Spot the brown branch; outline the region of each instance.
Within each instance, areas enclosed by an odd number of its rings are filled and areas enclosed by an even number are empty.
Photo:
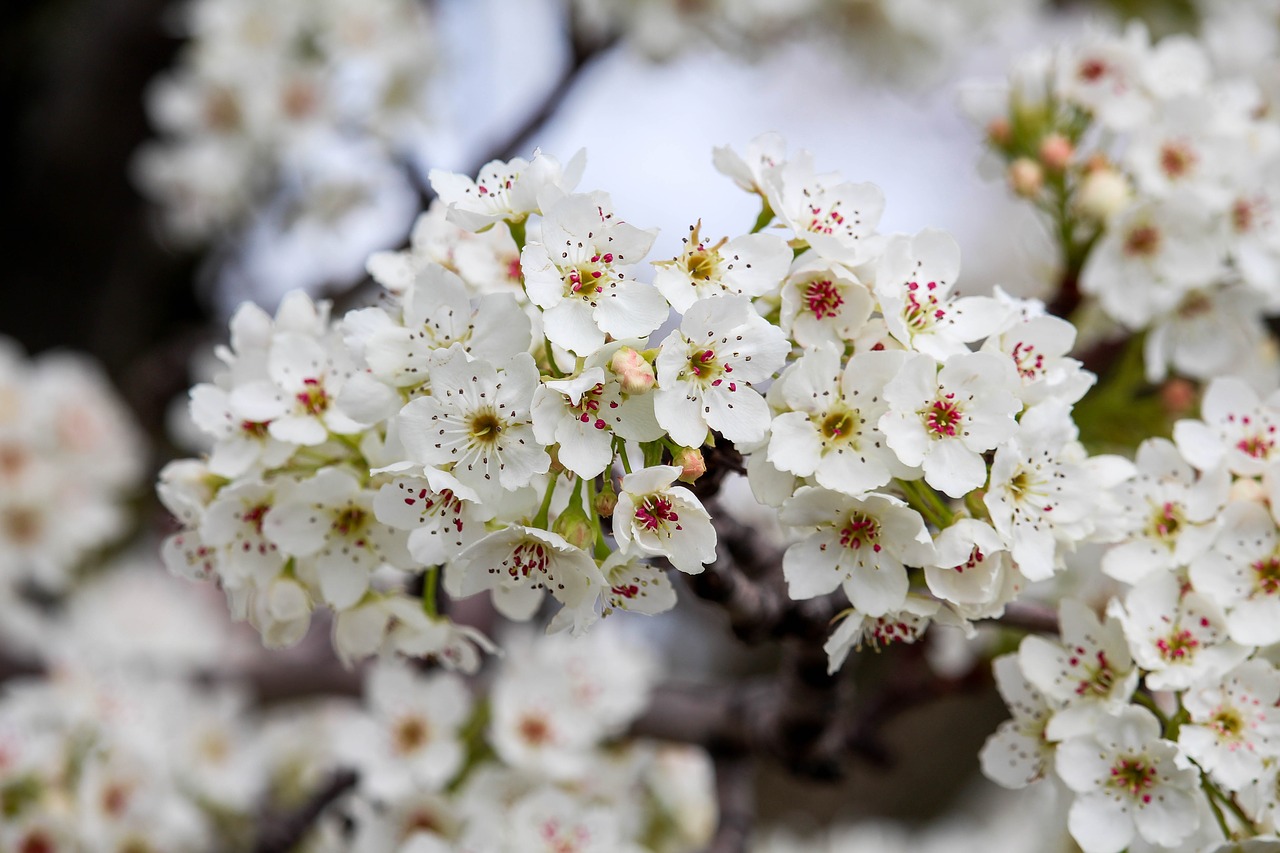
[[[1033,633],[1058,634],[1060,629],[1057,612],[1050,607],[1032,602],[1011,602],[1000,617],[990,620],[992,623],[1005,627],[1013,628]]]
[[[719,815],[717,829],[705,853],[744,853],[748,849],[755,817],[755,782],[754,763],[748,755],[736,752],[727,753],[721,752],[713,755],[715,778],[715,789]]]
[[[359,777],[355,772],[349,769],[336,770],[326,784],[313,795],[311,799],[292,811],[281,814],[268,814],[263,817],[254,849],[254,853],[286,853],[293,850],[305,837],[327,808],[355,786]]]

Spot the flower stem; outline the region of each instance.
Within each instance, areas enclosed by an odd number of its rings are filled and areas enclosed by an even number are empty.
[[[533,520],[530,526],[540,529],[546,530],[549,516],[550,507],[554,491],[557,485],[558,475],[552,474],[549,481],[543,500],[537,514]]]
[[[437,594],[439,578],[439,567],[431,567],[426,570],[423,582],[423,609],[427,616],[434,620],[438,618],[438,611]]]
[[[768,199],[762,196],[762,205],[761,210],[751,230],[751,233],[756,233],[762,230],[770,224],[773,220],[775,215],[769,203]]]
[[[588,505],[587,515],[592,521],[595,530],[594,555],[597,560],[603,560],[609,556],[610,550],[604,539],[604,534],[600,516],[595,507],[597,494],[594,477],[586,480],[587,485]]]

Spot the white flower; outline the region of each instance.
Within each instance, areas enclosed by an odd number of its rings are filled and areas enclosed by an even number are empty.
[[[779,326],[797,343],[804,347],[815,347],[825,343],[840,347],[856,339],[872,312],[874,301],[870,292],[852,272],[839,265],[817,259],[803,264],[788,277],[782,287]]]
[[[411,567],[412,560],[407,550],[405,534],[377,522],[373,509],[373,492],[365,489],[353,475],[339,468],[326,468],[308,480],[300,482],[280,494],[263,522],[264,534],[283,552],[298,559],[300,576],[314,573],[325,601],[339,611],[354,605],[367,590],[372,572],[385,563],[402,568]]]
[[[851,609],[842,614],[838,626],[824,644],[824,650],[828,656],[828,675],[833,674],[840,669],[851,651],[863,649],[864,644],[876,649],[898,642],[910,644],[916,642],[924,633],[939,608],[937,602],[920,595],[909,594],[900,608],[878,616],[873,616]]]
[[[666,556],[677,569],[690,574],[702,573],[705,564],[715,560],[716,534],[707,511],[688,488],[673,485],[682,472],[678,466],[654,466],[624,476],[613,517],[613,531],[622,552]]]
[[[1231,640],[1246,645],[1268,645],[1280,641],[1280,555],[1277,551],[1276,523],[1263,505],[1250,501],[1229,503],[1221,516],[1221,529],[1212,548],[1191,562],[1189,573],[1194,586],[1226,610]]]
[[[724,296],[700,300],[686,311],[679,328],[671,332],[663,342],[656,363],[659,384],[655,399],[655,413],[659,424],[667,430],[674,441],[688,448],[702,445],[708,429],[714,429],[733,442],[756,442],[763,438],[769,425],[769,409],[762,396],[749,385],[769,379],[782,365],[790,348],[782,332],[755,312],[746,297]]]
[[[522,621],[531,618],[543,599],[544,589],[571,610],[580,607],[584,600],[596,597],[605,583],[599,568],[591,557],[556,534],[535,528],[516,525],[490,533],[460,553],[447,564],[445,572],[445,586],[450,595],[464,597],[492,589],[494,604],[508,618]]]
[[[1005,602],[1001,600],[1006,588],[1009,574],[1013,572],[1010,556],[1001,538],[991,526],[977,519],[961,518],[939,533],[935,540],[936,559],[924,568],[925,580],[931,592],[942,600],[963,606],[962,610],[1001,608]]]
[[[771,424],[767,456],[770,464],[801,477],[815,476],[820,486],[850,495],[858,495],[886,484],[894,476],[909,476],[912,470],[900,463],[877,426],[888,407],[883,387],[902,370],[905,355],[900,352],[868,352],[855,354],[842,368],[840,353],[832,347],[822,347],[805,353],[776,383],[770,398],[780,397],[790,411],[777,415]]]
[[[266,423],[270,435],[280,441],[300,445],[315,446],[328,439],[330,433],[353,434],[361,431],[363,426],[345,414],[335,403],[353,369],[349,355],[335,340],[318,338],[303,334],[277,331],[273,338],[267,361],[269,379],[238,386],[231,392],[230,403],[233,410],[243,413],[245,420],[254,423]]]
[[[1012,714],[1012,718],[1000,724],[996,732],[989,736],[979,755],[983,772],[989,778],[1007,788],[1022,788],[1044,777],[1053,760],[1054,748],[1046,739],[1045,728],[1054,710],[1045,697],[1022,675],[1017,654],[1007,654],[994,659],[992,666],[999,693]]]
[[[1020,572],[1031,581],[1049,578],[1061,565],[1062,552],[1085,538],[1093,529],[1098,489],[1103,485],[1082,460],[1084,453],[1075,446],[1075,429],[1066,404],[1050,399],[1023,414],[1016,437],[997,449],[991,468],[990,481],[983,500],[995,528],[1007,542]]]
[[[786,275],[793,257],[792,251],[783,239],[773,234],[757,233],[709,244],[700,235],[701,222],[690,227],[690,236],[683,238],[684,248],[680,256],[669,261],[653,262],[656,269],[653,284],[677,311],[684,312],[698,299],[729,294],[759,297],[775,292]]]
[[[616,219],[606,194],[568,195],[548,210],[542,222],[541,242],[530,242],[521,254],[527,292],[532,302],[542,309],[546,336],[552,342],[579,356],[588,356],[605,344],[606,334],[618,339],[645,337],[667,319],[669,309],[663,295],[651,285],[638,282],[628,277],[629,268],[642,261],[652,244],[655,234]]]
[[[718,171],[732,179],[743,190],[765,196],[765,181],[771,171],[785,162],[785,140],[779,133],[769,132],[756,137],[746,147],[746,155],[739,155],[728,145],[713,148],[713,164]]]
[[[1059,607],[1060,639],[1056,641],[1034,635],[1024,638],[1019,649],[1019,663],[1026,678],[1050,700],[1061,707],[1046,728],[1049,739],[1058,740],[1087,731],[1102,717],[1117,712],[1126,705],[1137,684],[1139,674],[1132,661],[1121,623],[1109,617],[1104,625],[1087,606],[1075,599],[1064,599]]]
[[[401,297],[399,318],[377,306],[349,313],[342,321],[348,345],[362,354],[373,375],[392,386],[409,387],[424,384],[434,355],[458,342],[473,357],[494,362],[503,362],[530,348],[532,337],[529,320],[510,294],[491,294],[481,299],[474,310],[463,283],[457,275],[436,264],[429,264],[420,270]]]
[[[199,527],[199,536],[204,545],[219,550],[218,573],[223,583],[229,586],[238,586],[247,581],[262,586],[283,568],[286,557],[264,532],[264,520],[275,504],[275,489],[260,480],[244,478],[224,487],[207,509]]]
[[[783,505],[780,515],[781,522],[804,530],[810,535],[786,549],[783,568],[791,599],[802,600],[824,595],[843,585],[846,595],[857,610],[874,618],[902,608],[910,585],[905,565],[922,566],[935,559],[932,541],[920,515],[895,498],[873,494],[860,499],[813,487],[803,487]]]
[[[1025,405],[1032,406],[1052,396],[1069,404],[1077,402],[1096,381],[1096,376],[1082,369],[1081,362],[1068,356],[1076,341],[1076,329],[1067,321],[1051,315],[1017,317],[1009,327],[987,338],[982,347],[983,351],[1002,352],[1013,360],[1021,383],[1018,393]]]
[[[1137,835],[1152,844],[1167,847],[1177,845],[1199,827],[1199,813],[1194,795],[1199,775],[1186,765],[1174,744],[1162,739],[1158,720],[1144,708],[1128,707],[1115,716],[1106,715],[1097,721],[1095,732],[1074,738],[1058,746],[1056,772],[1077,795],[1067,818],[1071,835],[1086,853],[1121,853]]]
[[[296,445],[276,438],[269,432],[270,421],[254,421],[242,403],[225,389],[209,383],[202,383],[192,388],[190,411],[192,421],[203,431],[216,439],[208,463],[212,472],[225,477],[239,477],[254,467],[273,468],[284,464],[296,449]]]
[[[428,176],[433,188],[443,203],[449,205],[448,220],[472,231],[479,231],[500,220],[521,222],[532,212],[538,212],[543,197],[556,191],[569,193],[575,187],[585,167],[585,150],[580,150],[564,167],[554,158],[536,151],[532,162],[517,157],[508,162],[492,161],[482,167],[476,181],[465,176],[436,169],[431,170]]]
[[[1181,454],[1200,471],[1207,471],[1224,464],[1232,473],[1243,476],[1255,476],[1262,473],[1273,458],[1280,458],[1276,448],[1280,423],[1280,392],[1276,392],[1261,401],[1257,392],[1242,380],[1234,377],[1216,378],[1210,383],[1201,403],[1201,420],[1183,420],[1174,425],[1174,439]]]
[[[442,359],[430,365],[431,396],[413,399],[399,414],[400,438],[411,460],[430,466],[450,466],[451,473],[485,500],[494,500],[502,490],[511,491],[529,484],[533,476],[547,472],[551,460],[534,436],[530,408],[538,380],[538,370],[531,356],[523,352],[499,368],[485,361],[471,360],[457,344]]]
[[[1223,230],[1203,205],[1179,195],[1164,200],[1141,202],[1115,218],[1091,252],[1081,274],[1080,287],[1084,293],[1096,296],[1107,314],[1130,329],[1144,329],[1156,316],[1173,310],[1186,291],[1216,279],[1222,273],[1225,250]]]
[[[426,468],[423,478],[400,477],[381,486],[371,505],[377,520],[396,529],[409,531],[407,546],[410,554],[418,564],[426,566],[441,565],[484,535],[484,522],[489,514],[482,509],[477,494],[451,475],[438,469]]]
[[[377,798],[394,797],[416,790],[441,790],[461,768],[466,755],[459,732],[471,712],[472,698],[460,677],[450,673],[419,674],[411,670],[407,664],[389,659],[376,662],[367,672],[365,688],[368,716],[341,729],[337,752],[360,771],[361,787]]]
[[[1097,31],[1060,51],[1057,58],[1055,87],[1062,97],[1094,113],[1101,122],[1116,130],[1125,131],[1141,125],[1152,112],[1152,103],[1143,88],[1143,66],[1149,50],[1149,41],[1145,28],[1135,23],[1128,27],[1122,36]]]
[[[966,343],[985,337],[995,331],[1005,319],[1008,309],[992,297],[952,298],[951,292],[960,268],[960,249],[954,238],[945,232],[928,229],[912,237],[899,235],[889,238],[877,265],[875,289],[889,332],[906,347],[928,354],[939,360],[967,352]]]
[[[909,354],[897,376],[885,385],[884,396],[890,407],[877,424],[903,465],[923,467],[926,483],[957,499],[987,483],[987,468],[981,454],[996,447],[1018,429],[1014,417],[1023,407],[1013,391],[1018,384],[1011,361],[988,352],[951,356],[939,371],[933,358],[923,354]]]
[[[1104,572],[1126,583],[1135,583],[1153,572],[1185,566],[1210,546],[1217,529],[1215,519],[1226,500],[1229,483],[1224,471],[1210,472],[1197,480],[1191,467],[1181,457],[1172,443],[1163,439],[1148,439],[1139,446],[1136,461],[1138,475],[1116,489],[1120,511],[1115,523],[1125,540],[1107,551],[1101,565]]]
[[[1127,593],[1122,607],[1115,601],[1109,611],[1119,619],[1135,661],[1146,671],[1146,685],[1153,690],[1184,690],[1194,682],[1214,679],[1247,657],[1250,650],[1227,639],[1226,621],[1221,609],[1202,593],[1183,590],[1181,578],[1171,572],[1157,572],[1146,577]]]
[[[869,260],[875,248],[874,234],[884,208],[884,195],[878,187],[869,183],[840,182],[832,176],[815,174],[811,156],[805,152],[765,175],[768,202],[775,213],[803,240],[821,256],[834,262],[855,266]]]
[[[557,458],[562,465],[582,477],[593,478],[604,472],[614,460],[614,442],[618,439],[641,442],[654,441],[664,435],[653,414],[653,397],[647,394],[625,395],[618,375],[597,365],[587,367],[575,378],[544,381],[535,392],[531,411],[535,436],[545,447],[558,446]],[[587,362],[592,365],[602,355],[610,353],[607,347]]]
[[[1178,744],[1215,779],[1231,791],[1239,790],[1262,775],[1265,760],[1280,757],[1280,710],[1276,706],[1280,698],[1280,676],[1268,661],[1256,659],[1244,663],[1222,676],[1220,683],[1202,682],[1201,688],[1188,691],[1182,699],[1191,719],[1179,729]]]

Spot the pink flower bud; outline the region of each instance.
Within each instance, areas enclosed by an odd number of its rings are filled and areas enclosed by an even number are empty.
[[[992,143],[1003,148],[1010,140],[1011,136],[1011,129],[1009,121],[1004,118],[998,118],[991,121],[987,127],[987,134]]]
[[[682,471],[678,479],[687,483],[693,483],[706,472],[706,465],[705,460],[700,450],[693,448],[685,448],[675,457],[674,463],[681,466]]]
[[[1043,168],[1031,158],[1021,157],[1012,162],[1008,171],[1008,176],[1011,187],[1019,196],[1032,197],[1038,194],[1043,187]]]
[[[1044,138],[1041,142],[1039,149],[1039,158],[1045,167],[1056,172],[1062,171],[1070,164],[1075,153],[1074,145],[1062,135],[1054,133]]]
[[[642,354],[629,347],[621,347],[613,356],[610,362],[610,370],[619,377],[622,391],[630,395],[647,393],[657,383],[653,366]]]

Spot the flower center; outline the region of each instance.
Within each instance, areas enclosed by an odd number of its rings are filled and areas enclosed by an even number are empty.
[[[240,431],[247,437],[258,439],[265,439],[269,433],[269,422],[243,420],[240,426]],[[299,395],[299,399],[306,407],[307,403],[303,400],[303,395]]]
[[[1124,758],[1110,769],[1110,778],[1107,784],[1111,787],[1124,791],[1135,796],[1155,786],[1157,779],[1156,768],[1142,758]],[[1143,801],[1147,803],[1150,799],[1150,794],[1143,794]]]
[[[804,299],[806,307],[818,320],[838,316],[844,300],[838,288],[831,280],[821,279],[810,282],[805,286]]]
[[[532,574],[545,575],[550,562],[550,558],[542,544],[535,540],[526,540],[518,545],[513,551],[510,567],[508,573],[514,579],[527,578]]]
[[[543,717],[532,715],[525,715],[521,720],[518,726],[520,737],[527,743],[534,746],[540,746],[548,744],[553,740],[551,727]]]
[[[921,412],[927,431],[940,438],[955,438],[963,421],[963,413],[954,399],[954,393],[949,393],[942,398],[936,400],[927,408]]]
[[[1149,258],[1155,255],[1159,248],[1161,240],[1160,232],[1154,227],[1149,225],[1143,225],[1130,230],[1126,236],[1124,244],[1124,253],[1132,257],[1145,257]]]
[[[1237,709],[1232,707],[1221,707],[1215,713],[1212,720],[1213,727],[1222,735],[1229,736],[1238,736],[1245,728],[1245,721]]]
[[[471,440],[475,443],[489,447],[496,445],[501,435],[504,425],[502,420],[491,410],[486,409],[473,414],[468,425],[468,430]]]
[[[686,259],[686,270],[694,285],[711,280],[715,274],[717,254],[708,250],[700,243],[695,249],[689,253]]]
[[[937,282],[928,282],[922,294],[919,283],[914,281],[907,284],[907,297],[904,315],[905,324],[914,332],[921,332],[931,327],[946,316],[946,311],[942,309],[935,292],[938,286]]]
[[[392,737],[394,751],[400,755],[404,755],[415,752],[427,743],[430,733],[429,728],[424,720],[419,717],[405,717],[398,721],[393,730]]]
[[[678,522],[679,518],[670,499],[660,495],[649,495],[636,510],[635,518],[645,530],[654,531],[672,524],[677,531],[683,529]]]
[[[1195,152],[1184,142],[1170,142],[1162,146],[1160,154],[1160,167],[1168,178],[1173,179],[1185,177],[1195,166],[1197,159]]]
[[[1036,350],[1034,345],[1019,341],[1013,348],[1011,355],[1020,376],[1027,380],[1035,380],[1044,370],[1044,355]]]
[[[1162,659],[1171,662],[1177,662],[1189,657],[1194,654],[1200,643],[1189,630],[1184,629],[1156,640],[1156,646]]]
[[[1257,433],[1240,439],[1236,444],[1236,448],[1250,457],[1261,459],[1268,458],[1276,442],[1268,435]],[[1274,432],[1275,427],[1269,427],[1268,432]]]
[[[878,542],[879,524],[873,517],[857,512],[852,512],[848,518],[845,525],[840,531],[840,541],[842,546],[856,550],[860,550],[863,546],[869,546],[871,550],[877,553],[881,552],[881,546]]]
[[[313,416],[320,416],[328,409],[330,402],[330,397],[321,384],[319,379],[313,378],[303,379],[304,389],[296,394],[296,399],[306,413]]]
[[[848,441],[853,435],[861,420],[856,413],[848,410],[837,409],[830,412],[823,418],[820,427],[821,434],[830,442]]]
[[[1079,681],[1075,689],[1076,695],[1083,696],[1091,694],[1096,696],[1107,697],[1116,680],[1115,672],[1110,666],[1106,653],[1100,650],[1096,654],[1097,667],[1085,667],[1087,677]],[[1069,665],[1073,667],[1080,665],[1081,659],[1087,653],[1085,647],[1076,647],[1073,654],[1069,659]]]
[[[349,505],[335,513],[331,528],[335,532],[344,538],[359,537],[362,533],[368,522],[368,514],[361,508]],[[352,543],[359,547],[363,547],[364,541],[361,537]]]
[[[605,285],[611,282],[614,277],[610,266],[615,258],[611,252],[603,254],[593,254],[590,259],[564,272],[564,297],[578,297],[592,303],[595,296],[603,292]]]
[[[1274,554],[1268,557],[1258,560],[1251,564],[1256,576],[1254,581],[1255,593],[1260,593],[1264,595],[1273,595],[1280,591],[1280,557]]]
[[[1171,502],[1164,502],[1161,506],[1154,508],[1147,527],[1147,535],[1163,541],[1171,546],[1179,533],[1184,519],[1181,508]]]
[[[694,349],[688,359],[685,377],[691,376],[704,381],[711,380],[713,385],[718,386],[723,381],[720,374],[732,372],[732,368],[721,363],[713,349]],[[736,390],[732,382],[729,390]]]
[[[569,408],[582,423],[592,423],[596,429],[603,429],[607,428],[607,423],[598,416],[601,400],[605,387],[602,383],[598,383],[591,389],[582,394],[577,405]],[[609,408],[617,408],[618,403],[612,400],[609,404]]]

